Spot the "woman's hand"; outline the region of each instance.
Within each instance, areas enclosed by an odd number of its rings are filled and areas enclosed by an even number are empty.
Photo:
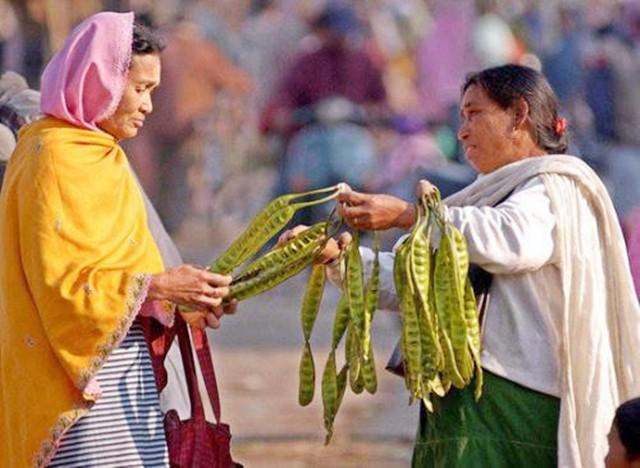
[[[231,282],[231,276],[212,273],[204,269],[189,265],[183,265],[152,276],[148,292],[148,298],[152,300],[165,300],[183,306],[202,311],[212,310],[222,305],[222,299],[230,292],[228,287]]]
[[[415,222],[415,212],[412,204],[396,197],[384,194],[369,194],[353,191],[348,191],[338,195],[337,199],[339,203],[338,212],[350,226],[356,229],[365,230],[383,230],[395,227],[406,229],[410,228]]]
[[[425,179],[421,179],[417,185],[416,194],[419,199],[425,197],[429,197],[435,194],[437,189],[435,185],[431,184],[430,182]]]
[[[350,234],[346,232],[341,234],[337,240],[330,238],[327,242],[324,248],[320,253],[318,259],[314,262],[317,264],[325,264],[336,260],[344,249],[349,245],[352,239]],[[309,227],[305,225],[298,225],[291,229],[284,232],[279,238],[277,243],[277,247],[281,247],[287,242],[295,237]]]
[[[185,322],[194,327],[203,329],[207,326],[216,329],[220,327],[221,321],[223,315],[230,315],[235,313],[237,308],[237,302],[235,299],[230,302],[207,310],[196,310],[180,312]]]

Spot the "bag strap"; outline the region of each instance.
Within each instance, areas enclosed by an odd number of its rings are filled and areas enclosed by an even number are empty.
[[[221,421],[221,407],[216,377],[210,349],[205,331],[197,328],[191,328],[192,334],[194,340],[194,344],[208,395],[212,405],[214,416],[219,424]]]
[[[191,408],[191,418],[203,420],[205,419],[204,409],[198,385],[196,369],[191,347],[191,342],[187,325],[180,315],[176,313],[175,323],[181,356],[185,374],[186,381],[189,393]]]

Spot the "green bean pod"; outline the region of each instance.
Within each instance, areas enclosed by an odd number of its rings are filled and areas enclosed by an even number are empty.
[[[365,331],[365,307],[364,298],[363,267],[359,247],[359,234],[356,230],[352,242],[348,247],[346,261],[346,268],[345,287],[349,301],[349,305],[352,327],[351,331],[358,341],[358,347],[354,346],[360,361],[364,359],[364,350],[360,347]]]
[[[336,350],[341,340],[344,335],[350,320],[350,316],[348,302],[348,297],[344,294],[342,294],[337,305],[333,328],[332,339],[332,350]]]
[[[450,340],[453,351],[456,368],[463,381],[463,386],[470,381],[469,366],[467,348],[467,333],[464,309],[464,283],[460,283],[460,274],[449,232],[446,228],[442,233],[441,241],[436,254],[436,262],[434,283],[436,303],[439,315]],[[455,387],[460,387],[460,382],[456,382],[457,378],[451,377]]]
[[[465,285],[465,315],[468,332],[467,336],[469,349],[475,366],[475,385],[474,394],[476,401],[479,400],[482,394],[483,378],[480,356],[481,350],[481,341],[480,328],[477,308],[475,295],[473,289],[468,279]]]
[[[361,346],[363,350],[368,350],[371,346],[371,327],[374,315],[378,306],[379,298],[380,271],[379,256],[379,236],[376,230],[374,234],[373,248],[374,254],[374,259],[372,267],[371,275],[365,289],[364,296],[364,331],[361,340]],[[365,362],[368,358],[368,353],[365,352],[364,357]]]
[[[362,392],[363,386],[361,383],[361,369],[363,360],[361,358],[359,349],[359,341],[353,325],[353,321],[350,321],[347,327],[345,346],[345,359],[349,369],[349,383],[353,392],[357,394]]]
[[[434,271],[434,281],[433,286],[430,291],[430,301],[435,307],[439,324],[438,331],[438,338],[442,352],[443,359],[442,366],[442,374],[443,386],[447,389],[452,382],[458,388],[464,387],[465,383],[459,371],[455,360],[453,347],[449,335],[449,319],[447,311],[447,305],[446,296],[437,297],[436,290],[439,287],[447,288],[446,283],[443,287],[442,282],[446,280],[447,276],[444,276],[445,280],[438,281],[436,276],[437,266],[437,259]]]
[[[393,273],[394,283],[400,311],[403,312],[404,309],[409,306],[406,302],[408,299],[405,289],[407,288],[407,280],[405,267],[409,246],[408,237],[396,248],[394,259]],[[400,346],[403,363],[405,384],[407,389],[411,391],[411,386],[408,367],[406,349],[407,349],[406,334],[401,331],[400,338]]]
[[[315,368],[312,354],[309,342],[305,342],[299,366],[299,390],[298,394],[299,404],[302,406],[307,406],[313,400],[315,385]]]
[[[302,305],[301,316],[302,326],[304,339],[307,341],[310,339],[314,324],[319,311],[324,289],[326,273],[324,265],[313,265],[308,281]]]
[[[430,380],[434,378],[437,372],[441,351],[437,338],[435,326],[432,322],[432,314],[429,308],[428,293],[430,287],[431,257],[430,248],[424,230],[427,220],[425,219],[419,226],[411,244],[410,266],[413,283],[415,287],[415,301],[420,333],[422,355],[422,368],[423,378]]]
[[[367,359],[363,361],[361,369],[361,374],[366,391],[371,394],[375,394],[377,390],[377,385],[378,385],[376,372],[374,355],[373,350],[370,342],[367,353]]]
[[[407,275],[407,286],[404,290],[401,300],[402,316],[402,332],[404,339],[405,349],[402,350],[405,357],[405,362],[406,366],[405,371],[409,377],[410,391],[413,397],[421,399],[420,388],[422,365],[422,346],[416,305],[415,300],[415,288],[410,275]],[[406,272],[410,271],[409,263],[410,259],[407,255],[405,270]]]
[[[329,425],[325,439],[325,445],[329,444],[333,434],[333,424],[343,400],[346,388],[348,365],[345,364],[341,369],[341,371],[337,374],[336,378],[337,390],[337,398],[336,402],[335,409],[328,424],[325,419],[325,429]]]
[[[337,411],[338,395],[338,387],[335,354],[333,351],[329,353],[323,373],[321,386],[325,428],[327,432],[327,438],[326,442],[327,445],[333,431],[333,422]]]

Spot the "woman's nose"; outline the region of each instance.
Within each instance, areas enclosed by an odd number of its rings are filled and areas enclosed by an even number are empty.
[[[457,136],[460,141],[463,141],[468,137],[469,133],[468,125],[467,124],[463,122],[460,126],[459,130],[458,131]]]
[[[150,96],[146,98],[142,101],[141,107],[141,111],[146,114],[150,114],[153,110],[153,106],[152,101]]]

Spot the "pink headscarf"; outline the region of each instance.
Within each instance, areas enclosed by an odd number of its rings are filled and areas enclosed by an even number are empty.
[[[41,81],[41,113],[53,116],[80,127],[95,130],[100,130],[95,124],[114,113],[123,94],[130,62],[133,33],[134,13],[101,12],[88,18],[77,26],[67,39],[62,50],[55,54],[44,70]]]

